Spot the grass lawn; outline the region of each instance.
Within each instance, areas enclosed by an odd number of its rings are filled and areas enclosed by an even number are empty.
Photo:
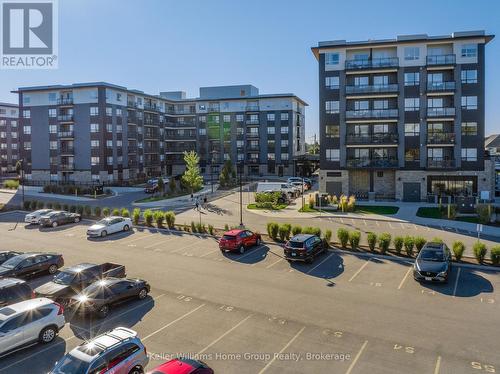
[[[372,205],[374,206],[368,205],[356,205],[355,208],[354,213],[374,214],[385,215],[392,215],[397,213],[399,209],[399,207],[393,206],[380,206]]]
[[[443,218],[442,214],[439,209],[440,208],[434,207],[420,207],[417,211],[416,215],[419,217],[428,218],[438,219],[442,219]]]
[[[173,197],[187,196],[191,194],[185,191],[180,191],[173,194],[163,195],[155,195],[135,201],[135,203],[138,203],[153,202],[168,199],[175,198]]]
[[[275,206],[272,209],[268,208],[259,208],[256,203],[250,203],[252,204],[248,204],[247,207],[249,209],[253,209],[270,210],[281,210],[286,208],[288,206],[285,204],[279,204]]]
[[[456,220],[459,221],[473,223],[479,223],[479,218],[477,217],[471,217],[467,216],[465,217],[457,217]]]

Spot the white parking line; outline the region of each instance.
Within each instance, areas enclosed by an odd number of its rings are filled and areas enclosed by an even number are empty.
[[[354,359],[346,372],[346,374],[350,374],[352,371],[358,360],[365,348],[368,343],[368,341],[365,341],[359,351],[356,355]]]
[[[412,270],[413,268],[410,266],[408,270],[403,278],[400,283],[397,289],[400,290],[402,287],[405,281]]]
[[[318,264],[308,271],[307,272],[306,274],[310,274],[311,272],[317,268],[326,261],[334,254],[332,253],[329,255],[322,261]]]
[[[149,245],[144,247],[144,249],[148,249],[159,245],[170,241],[174,239],[174,237],[170,237],[170,238],[162,240],[162,241]]]
[[[348,281],[349,282],[351,282],[364,268],[369,263],[371,259],[368,259],[354,274]]]
[[[363,219],[363,222],[366,227],[367,225],[367,223],[365,219]]]
[[[392,226],[390,222],[388,222],[389,227],[392,229],[394,229],[394,227]]]
[[[405,230],[405,228],[404,224],[400,222],[400,225],[403,230]]]
[[[265,372],[272,364],[276,359],[278,357],[293,343],[304,330],[305,328],[305,326],[298,331],[298,333],[280,350],[281,351],[273,356],[273,357],[267,364],[258,374],[261,374]]]
[[[188,312],[174,320],[165,325],[153,332],[147,335],[146,337],[142,338],[142,342],[148,339],[154,335],[160,332],[174,324],[190,315],[205,306],[207,304],[202,304]]]
[[[458,268],[457,276],[455,282],[453,292],[453,297],[455,297],[457,289],[459,279],[461,271],[461,268]]]
[[[242,320],[237,324],[230,329],[228,330],[219,337],[198,352],[198,355],[203,353],[204,352],[212,346],[218,342],[226,336],[245,322],[253,315],[250,315],[248,316]]]
[[[340,216],[340,220],[343,225],[344,223],[344,222],[342,218]]]
[[[241,259],[245,258],[250,255],[255,253],[257,251],[265,248],[265,246],[263,245],[260,246],[251,250],[247,253],[239,257],[238,256],[238,260],[243,260]],[[240,261],[233,260],[229,261],[232,263],[238,262]]]
[[[279,258],[278,260],[267,266],[266,265],[266,269],[268,269],[275,265],[276,264],[283,260],[283,258]]]
[[[220,249],[217,249],[210,251],[198,257],[201,258],[205,257],[207,256],[218,251],[220,251]]]
[[[379,228],[380,225],[378,221],[375,221],[376,224]]]
[[[415,230],[418,230],[418,228],[414,223],[413,225]]]
[[[436,363],[435,370],[434,369],[434,374],[439,374],[441,361],[441,356],[438,356]]]

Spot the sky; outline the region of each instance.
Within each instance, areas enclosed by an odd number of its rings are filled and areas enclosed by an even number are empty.
[[[198,87],[217,85],[252,84],[259,88],[261,93],[294,93],[310,104],[306,111],[306,140],[310,142],[314,134],[318,134],[318,63],[309,49],[320,41],[344,39],[349,41],[390,38],[406,34],[446,35],[455,31],[484,30],[490,34],[499,34],[486,48],[486,134],[500,133],[500,2],[496,0],[421,0],[417,1],[391,0],[341,0],[147,0],[59,0],[59,68],[55,70],[0,70],[0,101],[17,102],[17,97],[9,92],[23,86],[103,81],[154,94],[164,91],[184,90],[190,98],[198,96]]]

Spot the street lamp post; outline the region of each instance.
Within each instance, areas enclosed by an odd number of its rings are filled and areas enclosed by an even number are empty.
[[[238,166],[239,182],[240,203],[240,227],[244,227],[243,221],[242,206],[242,172],[243,164],[241,161]]]

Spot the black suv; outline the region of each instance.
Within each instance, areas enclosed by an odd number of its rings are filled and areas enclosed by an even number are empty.
[[[0,307],[2,307],[23,301],[32,298],[34,295],[33,291],[29,284],[23,280],[14,278],[2,278],[0,281]]]
[[[413,274],[416,281],[425,281],[440,282],[447,283],[451,269],[451,253],[448,247],[442,243],[429,242],[425,244],[419,253],[415,261]]]
[[[298,234],[293,237],[285,244],[284,248],[284,252],[285,258],[289,261],[304,261],[310,263],[314,260],[314,258],[324,252],[327,248],[325,244],[322,239],[315,235],[309,234]]]

